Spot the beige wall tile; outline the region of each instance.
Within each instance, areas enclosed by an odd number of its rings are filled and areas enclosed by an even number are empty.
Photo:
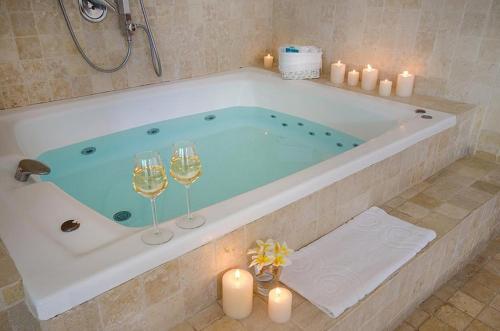
[[[180,288],[180,283],[179,264],[177,258],[176,260],[170,261],[152,270],[147,272],[141,276],[144,288],[144,292],[147,305],[153,304],[162,301],[178,292]]]
[[[244,65],[259,63],[266,50],[271,50],[272,34],[272,2],[265,5],[266,0],[248,3],[243,1],[231,2],[229,6],[219,4],[222,0],[213,2],[172,2],[156,1],[147,5],[155,36],[160,49],[165,73],[161,80],[170,80],[202,75],[222,70],[234,69]],[[152,72],[145,34],[138,30],[134,37],[134,49],[130,62],[125,69],[112,75],[96,72],[84,64],[88,74],[94,75],[90,82],[82,83],[82,73],[75,73],[71,68],[80,66],[72,61],[67,61],[67,56],[77,56],[79,61],[83,62],[70,37],[64,20],[56,1],[46,2],[38,0],[7,0],[0,5],[0,62],[18,66],[20,60],[29,59],[43,59],[47,61],[55,57],[65,57],[60,61],[54,61],[49,73],[64,72],[66,80],[75,85],[71,91],[54,93],[53,99],[56,100],[153,83],[160,81]],[[100,65],[110,67],[120,62],[125,52],[124,43],[118,28],[117,14],[110,12],[106,20],[98,24],[93,24],[83,21],[74,2],[65,0],[66,9],[77,36],[88,56]],[[2,108],[10,108],[47,101],[46,96],[35,95],[28,98],[26,103],[14,103],[1,100]],[[134,21],[140,19],[141,12],[136,2],[132,7]],[[26,72],[20,75],[22,81],[30,80],[30,75]],[[223,14],[230,6],[231,15]],[[62,78],[53,76],[48,79]]]
[[[12,260],[9,256],[5,256],[1,258],[0,259],[0,288],[4,287],[5,286],[11,285],[18,281],[20,278],[20,276]]]
[[[39,321],[35,319],[31,313],[28,309],[24,302],[22,302],[12,307],[7,311],[8,315],[9,322],[12,330],[40,330]]]
[[[146,324],[146,330],[168,330],[183,321],[185,317],[185,309],[181,292],[164,300],[147,307],[144,313],[144,316]]]
[[[213,303],[213,304],[198,313],[192,317],[188,319],[189,323],[196,331],[200,331],[202,330],[224,316],[221,306],[217,303]]]
[[[21,280],[18,280],[18,281],[11,285],[2,288],[3,301],[5,304],[9,306],[20,301],[24,299],[24,293],[23,286]]]
[[[97,301],[102,318],[103,325],[105,328],[115,324],[117,324],[127,319],[128,317],[139,314],[143,309],[143,300],[139,278],[135,278],[97,297]]]
[[[409,324],[414,328],[417,328],[425,322],[430,316],[429,314],[422,310],[417,309],[417,310],[410,315],[406,321]]]
[[[226,316],[219,320],[214,323],[204,330],[205,331],[245,331],[245,329],[241,323]]]
[[[23,11],[21,12],[14,12],[10,14],[10,20],[14,34],[17,37],[30,36],[38,34],[35,27],[35,23],[33,13],[28,11]]]
[[[219,273],[231,268],[239,267],[240,268],[246,268],[248,261],[246,252],[247,250],[245,246],[245,232],[244,228],[240,228],[215,241],[216,272]]]
[[[327,329],[335,324],[335,320],[332,319],[308,301],[306,301],[294,309],[292,316],[292,321],[302,329],[311,330],[316,330]]]
[[[31,37],[19,37],[15,38],[18,53],[21,60],[25,60],[36,59],[42,58],[42,52],[40,42],[38,37],[29,36]]]
[[[15,66],[18,64],[19,58],[15,41],[15,39],[11,37],[6,37],[4,38],[0,38],[0,49],[2,50],[0,53],[0,63],[4,63],[9,65],[11,66]]]

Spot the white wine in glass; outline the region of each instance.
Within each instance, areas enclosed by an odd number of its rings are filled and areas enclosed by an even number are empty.
[[[197,228],[205,223],[205,218],[200,215],[191,214],[191,207],[190,186],[201,176],[202,172],[201,160],[195,149],[194,143],[187,141],[183,141],[175,144],[170,163],[170,175],[179,183],[185,186],[186,190],[187,215],[179,219],[176,223],[180,228],[187,229]]]
[[[167,230],[161,230],[158,226],[157,216],[156,199],[168,186],[168,181],[165,168],[158,152],[150,151],[135,154],[135,166],[133,172],[132,184],[135,191],[142,196],[150,199],[153,219],[153,228],[145,232],[141,238],[146,244],[155,245],[161,244],[167,242],[173,237],[173,233]]]

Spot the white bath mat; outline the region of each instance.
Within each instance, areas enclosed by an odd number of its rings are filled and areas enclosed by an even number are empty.
[[[296,252],[291,257],[292,265],[283,269],[281,281],[313,303],[330,316],[337,317],[348,308],[355,304],[379,285],[389,276],[407,262],[437,236],[434,231],[418,227],[390,215],[378,207],[372,207],[349,222],[316,241]]]

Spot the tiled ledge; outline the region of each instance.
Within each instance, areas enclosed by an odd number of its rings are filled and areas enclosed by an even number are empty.
[[[456,162],[427,180],[405,191],[382,206],[391,214],[422,227],[433,229],[439,235],[429,245],[364,299],[337,318],[332,319],[298,294],[294,293],[292,320],[285,324],[274,324],[267,316],[267,304],[259,297],[255,295],[253,312],[248,318],[238,321],[232,319],[224,315],[219,302],[212,305],[175,327],[174,331],[226,331],[289,330],[293,331],[350,330],[391,330],[407,317],[414,307],[425,299],[435,290],[469,261],[497,230],[500,213],[500,165],[478,158],[466,158]],[[500,283],[500,276],[495,280]]]
[[[410,97],[399,97],[394,94],[394,90],[390,97],[383,97],[378,94],[378,88],[372,91],[366,91],[361,89],[359,85],[354,87],[349,86],[345,83],[341,84],[333,84],[329,79],[329,77],[322,75],[319,79],[308,80],[312,82],[335,87],[367,95],[370,95],[411,105],[418,107],[428,108],[456,115],[460,115],[470,111],[477,110],[478,106],[462,102],[448,100],[446,99],[437,97],[420,95],[413,95]],[[270,69],[265,69],[278,74],[279,74],[277,66]],[[264,69],[262,66],[255,66],[259,68]]]

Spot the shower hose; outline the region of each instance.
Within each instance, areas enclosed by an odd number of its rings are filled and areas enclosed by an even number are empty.
[[[121,69],[129,60],[131,53],[131,36],[130,32],[127,32],[126,40],[127,44],[127,51],[121,63],[115,67],[109,68],[104,68],[97,65],[89,58],[83,49],[78,40],[72,26],[64,5],[63,0],[58,0],[63,15],[71,36],[75,44],[75,45],[85,61],[94,69],[101,72],[112,73]],[[141,9],[144,19],[145,25],[139,24],[135,24],[134,26],[142,29],[146,33],[150,49],[151,58],[155,73],[159,78],[162,74],[162,68],[161,63],[154,38],[152,34],[147,14],[145,8],[143,0],[139,0]]]

